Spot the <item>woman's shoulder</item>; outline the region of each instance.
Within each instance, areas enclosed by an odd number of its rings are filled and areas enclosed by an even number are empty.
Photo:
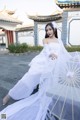
[[[44,38],[43,40],[43,44],[48,44],[48,40],[49,42],[48,38]]]

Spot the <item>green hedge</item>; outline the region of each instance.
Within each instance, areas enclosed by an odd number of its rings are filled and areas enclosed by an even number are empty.
[[[12,53],[23,53],[28,51],[28,45],[24,43],[22,44],[12,44],[8,46],[8,50]]]
[[[21,43],[23,44],[12,44],[8,46],[8,49],[10,53],[22,53],[30,51],[32,52],[37,51],[41,51],[43,47],[41,46],[29,46],[25,43]]]
[[[66,46],[64,47],[68,50],[66,51],[72,52],[76,51],[80,51],[80,45],[76,45],[74,46]]]
[[[6,44],[4,43],[0,43],[1,46],[6,46]]]
[[[36,51],[40,51],[44,48],[41,46],[28,46],[28,51],[32,51],[30,52]]]
[[[41,46],[30,46],[25,43],[21,43],[23,44],[13,44],[9,45],[9,47],[8,48],[11,53],[22,53],[30,51],[30,52],[39,51],[40,51],[44,48]],[[70,46],[72,47],[68,46],[66,46],[64,47],[68,50],[66,51],[72,52],[76,51],[80,51],[80,46]]]

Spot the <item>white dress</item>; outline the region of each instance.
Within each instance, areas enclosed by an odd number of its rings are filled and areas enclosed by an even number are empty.
[[[38,55],[34,58],[32,60],[29,65],[30,67],[29,71],[26,73],[25,74],[13,88],[9,91],[9,95],[14,99],[17,100],[28,97],[33,91],[35,87],[39,84],[41,75],[44,73],[51,71],[51,68],[52,70],[54,65],[56,61],[57,60],[51,60],[51,58],[49,58],[49,56],[51,53],[55,53],[55,54],[59,55],[60,47],[59,43],[48,43],[50,44],[46,44],[45,43],[44,48],[39,55]]]
[[[45,44],[43,49],[40,54],[35,57],[30,63],[30,68],[29,70],[22,78],[9,92],[9,94],[12,98],[17,99],[22,99],[22,100],[19,101],[12,104],[8,106],[0,112],[0,115],[5,114],[6,114],[7,119],[5,120],[45,120],[46,112],[47,114],[48,107],[51,102],[52,98],[48,95],[47,95],[45,91],[47,86],[48,86],[48,83],[44,76],[46,76],[48,79],[50,73],[55,70],[56,63],[58,62],[61,54],[61,47],[62,47],[60,43],[55,43],[51,42],[53,43]],[[38,92],[30,96],[29,96],[33,90],[36,86],[38,84],[40,84]],[[58,57],[57,59],[51,60],[51,58],[49,58],[49,56],[51,53],[55,53]],[[25,98],[23,99],[21,98]]]

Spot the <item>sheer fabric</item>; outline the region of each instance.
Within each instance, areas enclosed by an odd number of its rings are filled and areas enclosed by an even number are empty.
[[[52,73],[52,77],[49,81],[49,82],[53,79],[54,79],[53,83],[53,87],[51,88],[52,87],[47,88],[47,95],[52,97],[52,102],[50,103],[49,110],[50,114],[53,115],[57,116],[60,120],[64,119],[67,120],[78,120],[80,117],[79,110],[80,112],[80,94],[79,96],[80,92],[80,63],[78,60],[76,63],[76,58],[75,60],[74,58],[69,61],[67,61],[64,65],[62,61],[62,67],[61,65],[57,68],[60,70],[59,74],[54,73],[56,74],[54,76]],[[55,81],[56,78],[56,83]]]
[[[72,72],[67,70],[72,70],[72,67],[68,67],[73,64],[71,63],[70,65],[70,61],[73,60],[74,64],[75,63],[72,56],[66,51],[61,40],[60,39],[58,43],[54,43],[46,44],[40,54],[33,59],[29,65],[30,65],[29,73],[31,73],[34,75],[40,74],[38,83],[37,84],[39,83],[39,91],[35,94],[34,94],[27,98],[25,98],[11,105],[10,105],[0,112],[0,115],[4,113],[6,114],[7,118],[7,120],[45,120],[47,114],[49,114],[51,118],[50,119],[53,117],[55,120],[54,116],[56,116],[61,120],[65,118],[65,120],[77,120],[79,119],[74,119],[74,115],[73,117],[74,112],[72,112],[73,110],[73,103],[72,101],[77,97],[73,96],[73,97],[70,96],[75,94],[71,94],[73,91],[72,87],[73,87],[74,84],[70,84],[73,83],[69,81],[70,79],[69,77],[72,77],[71,80],[73,77],[73,76]],[[69,103],[71,111],[70,117],[71,118],[67,117],[66,113],[68,109],[67,106],[67,103]],[[48,56],[52,53],[56,53],[58,57],[57,59],[51,60],[52,59]],[[23,81],[28,87],[26,80],[23,80]],[[31,83],[32,88],[34,85],[30,82],[29,86],[29,88]],[[67,77],[65,81],[66,72],[67,73]],[[32,79],[32,82],[34,80],[36,79]],[[80,102],[80,101],[78,101],[74,103]],[[71,95],[67,94],[68,91],[69,94]],[[67,83],[66,80],[68,80],[68,81]],[[72,91],[71,93],[70,92],[70,90]],[[49,111],[48,113],[46,112]],[[64,107],[65,105],[66,107]]]

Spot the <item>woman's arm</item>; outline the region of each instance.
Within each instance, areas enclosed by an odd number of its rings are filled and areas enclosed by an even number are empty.
[[[46,55],[53,60],[53,59],[57,59],[57,55],[54,53],[50,53],[50,51],[48,45],[49,41],[48,43],[48,39],[43,39],[43,43]]]

